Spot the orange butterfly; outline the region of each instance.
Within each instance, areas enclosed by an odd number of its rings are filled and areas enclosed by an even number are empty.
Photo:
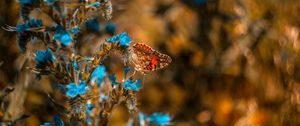
[[[130,42],[130,61],[135,65],[135,69],[138,71],[142,72],[143,74],[148,72],[158,70],[164,68],[169,65],[172,61],[171,57],[165,54],[163,54],[155,50],[146,44]]]

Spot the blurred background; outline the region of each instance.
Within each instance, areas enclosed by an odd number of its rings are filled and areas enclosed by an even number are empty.
[[[300,43],[299,35],[300,25],[300,0],[295,0],[156,0],[113,0],[114,11],[112,20],[108,23],[115,23],[116,33],[127,31],[134,41],[147,44],[160,52],[170,55],[174,61],[165,69],[150,73],[145,77],[140,76],[143,80],[144,87],[139,93],[139,109],[144,112],[149,113],[157,111],[169,113],[172,117],[172,121],[175,126],[295,126],[300,125]],[[24,68],[32,62],[31,53],[21,53],[16,42],[16,33],[0,29],[0,89],[10,86],[17,88],[6,99],[8,112],[0,114],[5,119],[15,119],[24,113],[31,116],[19,125],[35,126],[51,119],[55,112],[47,97],[47,93],[51,94],[56,100],[62,102],[66,99],[53,87],[54,82],[52,77],[44,77],[40,80],[35,80],[33,74]],[[7,24],[13,26],[18,23],[20,6],[16,0],[0,0],[0,26]],[[103,32],[97,32],[87,31],[82,37],[79,52],[83,55],[91,55],[95,47],[110,35]],[[126,125],[129,117],[124,105],[119,105],[113,112],[109,125],[116,126]],[[109,71],[117,74],[117,80],[121,80],[124,67],[117,53],[111,55],[106,61]],[[104,31],[108,22],[104,21],[99,17],[99,29]],[[31,48],[27,52],[35,52],[36,48]],[[29,43],[28,47],[34,45]]]

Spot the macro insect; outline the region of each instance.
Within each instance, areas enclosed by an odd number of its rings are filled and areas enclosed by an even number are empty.
[[[149,72],[157,70],[162,69],[169,65],[172,61],[171,57],[165,54],[163,54],[155,50],[149,46],[145,44],[141,43],[136,43],[132,42],[130,46],[130,61],[135,65],[135,69],[138,71],[139,71],[144,74]]]

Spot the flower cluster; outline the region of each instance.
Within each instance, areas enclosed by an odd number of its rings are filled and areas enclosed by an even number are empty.
[[[112,43],[119,42],[120,45],[127,46],[128,48],[130,41],[131,43],[131,39],[127,34],[127,32],[123,32],[123,33],[116,35],[108,39],[107,38],[107,42]]]
[[[23,32],[26,31],[31,29],[29,28],[36,28],[44,26],[43,25],[43,24],[42,20],[38,19],[31,18],[33,19],[30,19],[28,23],[24,23],[20,24],[17,25],[15,31],[18,32]]]
[[[134,79],[130,78],[125,82],[124,87],[124,89],[127,90],[137,91],[138,92],[140,90],[142,86],[139,80],[136,80],[134,83],[133,80]]]
[[[99,18],[91,15],[96,15],[97,11],[101,11],[105,20],[111,19],[112,7],[110,0],[96,1],[93,2],[80,0],[78,3],[69,3],[58,0],[46,0],[42,1],[34,0],[19,0],[21,7],[21,17],[24,21],[15,27],[9,26],[6,30],[18,32],[18,42],[24,51],[27,43],[34,37],[38,38],[44,43],[46,50],[37,50],[35,54],[36,65],[33,67],[28,67],[28,69],[34,72],[39,78],[43,75],[53,75],[57,83],[57,89],[61,91],[64,96],[68,99],[65,104],[61,105],[55,102],[55,100],[51,99],[55,106],[63,109],[62,116],[66,118],[65,123],[68,124],[80,123],[88,125],[107,125],[108,120],[114,107],[119,104],[124,104],[132,115],[138,114],[137,104],[137,94],[143,87],[141,81],[133,75],[128,76],[130,71],[130,67],[128,63],[124,61],[125,65],[123,80],[118,80],[114,73],[109,73],[111,69],[106,67],[106,64],[102,62],[108,54],[113,50],[117,50],[122,53],[123,59],[129,59],[130,47],[132,40],[130,36],[125,32],[115,35],[117,26],[112,22],[105,23],[105,33],[112,36],[101,44],[98,51],[89,56],[82,56],[77,50],[80,39],[80,34],[86,30],[98,33],[101,29],[100,28]],[[51,21],[46,22],[53,22],[53,25],[44,26],[42,19],[31,18],[28,13],[34,8],[39,8],[41,3],[43,6],[47,6],[51,12],[45,11]],[[148,122],[162,126],[170,123],[170,116],[158,113],[154,113],[153,115],[145,117]],[[47,122],[42,125],[46,126],[64,126],[64,121],[59,117],[54,115],[53,123]],[[66,6],[66,3],[71,5]],[[158,65],[153,63],[153,66]]]
[[[49,65],[54,62],[56,61],[56,59],[51,50],[49,48],[45,51],[46,50],[36,51],[35,56],[36,54],[35,59],[36,63],[37,61],[37,66],[35,67],[40,68],[44,68],[48,65]]]
[[[70,45],[73,40],[71,36],[70,32],[65,31],[61,26],[57,26],[56,31],[53,38],[54,38],[55,41],[59,42],[63,45],[66,46]],[[73,31],[74,33],[74,28]],[[76,30],[75,31],[76,33]]]
[[[77,96],[78,95],[83,95],[90,89],[89,86],[88,87],[84,81],[80,81],[82,82],[77,86],[75,83],[71,83],[67,86],[67,90],[66,95],[70,97],[71,98],[73,98]]]
[[[101,65],[97,67],[96,68],[93,72],[92,71],[91,78],[90,76],[92,82],[97,82],[98,86],[101,86],[103,80],[106,75],[106,70],[105,66]]]

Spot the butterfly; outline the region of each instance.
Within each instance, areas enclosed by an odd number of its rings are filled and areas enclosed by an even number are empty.
[[[165,54],[163,54],[155,50],[146,44],[140,43],[131,42],[130,45],[130,60],[135,66],[135,70],[139,71],[144,74],[145,73],[146,73],[157,70],[162,69],[169,65],[172,61],[171,57]]]

